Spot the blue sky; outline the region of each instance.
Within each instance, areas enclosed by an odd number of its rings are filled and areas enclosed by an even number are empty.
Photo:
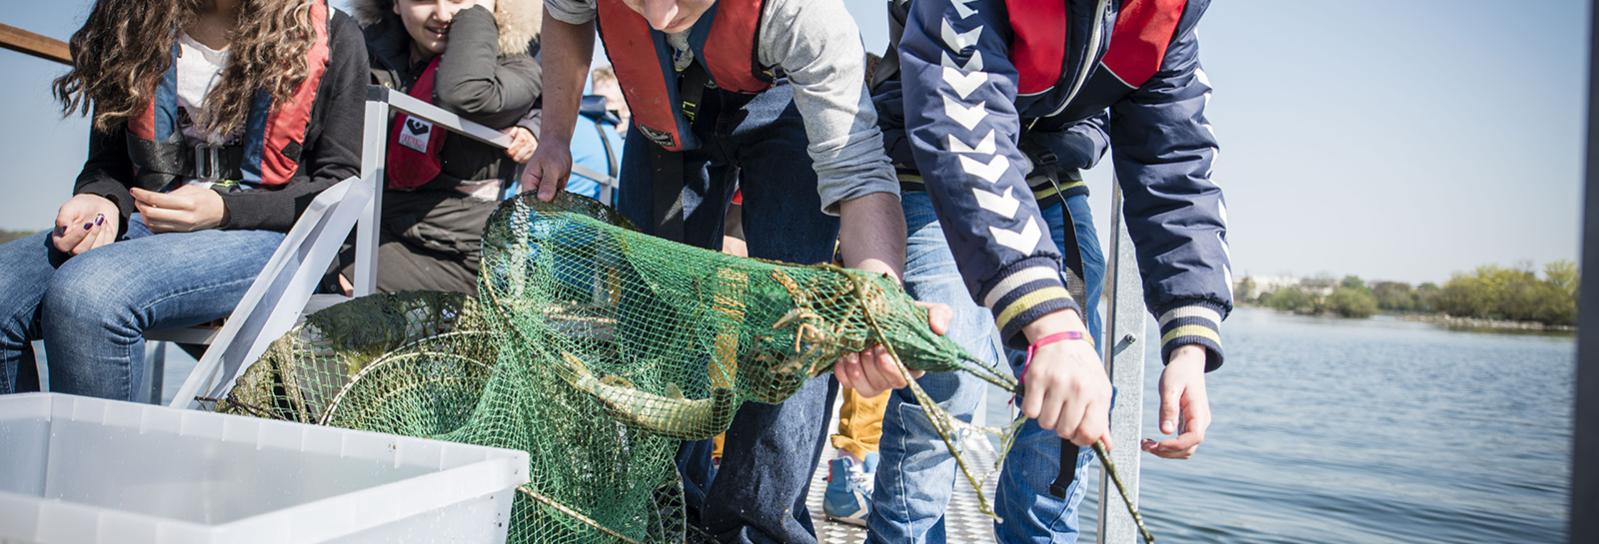
[[[1541,263],[1578,255],[1588,4],[1570,0],[1509,1],[1447,0],[1282,2],[1235,0],[1214,3],[1201,26],[1201,56],[1216,90],[1209,115],[1223,145],[1215,175],[1228,197],[1232,251],[1236,274],[1347,274],[1411,281],[1438,281],[1481,264]],[[85,156],[87,124],[79,118],[62,119],[49,97],[48,82],[64,69],[10,52],[0,52],[0,70],[11,84],[0,87],[0,110],[8,130],[0,131],[0,155],[7,158],[0,194],[0,229],[47,228]],[[0,21],[64,39],[82,22],[89,0],[17,3],[0,15]],[[881,1],[848,0],[870,49],[880,50],[887,37]],[[1090,174],[1099,221],[1108,217],[1108,172],[1103,167]]]

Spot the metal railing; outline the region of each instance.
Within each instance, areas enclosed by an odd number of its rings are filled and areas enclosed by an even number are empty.
[[[1147,313],[1144,306],[1142,284],[1132,241],[1125,225],[1122,208],[1122,192],[1113,174],[1111,203],[1110,250],[1105,276],[1105,292],[1109,294],[1104,335],[1099,344],[1107,347],[1103,356],[1116,396],[1111,417],[1111,438],[1118,447],[1110,455],[1128,492],[1128,499],[1136,507],[1139,501],[1141,448],[1137,446],[1141,435]],[[1119,495],[1102,466],[1099,490],[1097,534],[1099,543],[1129,544],[1140,541],[1140,533],[1132,518],[1121,504]]]
[[[386,182],[386,157],[391,109],[429,122],[444,129],[503,150],[511,144],[511,138],[498,131],[473,122],[405,94],[380,86],[368,86],[363,123],[362,161],[359,180],[350,179],[360,187],[335,195],[319,195],[318,200],[338,201],[343,205],[361,205],[353,226],[357,233],[353,285],[353,296],[366,296],[375,292],[382,216],[382,197]],[[303,314],[351,299],[341,295],[311,295],[304,291],[314,284],[300,284],[306,287],[291,291],[290,306],[278,308],[271,323],[247,338],[244,346],[236,346],[238,339],[227,335],[230,319],[219,339],[228,340],[223,346],[213,345],[174,400],[173,406],[191,406],[195,398],[220,399],[244,371],[263,353],[270,341],[286,333]],[[317,210],[314,204],[294,227],[299,230],[305,218],[328,216],[332,228],[319,230],[311,235],[317,247],[336,247],[346,239],[352,227],[340,212]],[[318,273],[325,272],[334,255],[317,254],[314,259],[320,264]],[[268,275],[281,273],[269,266],[255,283],[269,282]],[[226,350],[213,361],[210,355],[219,349]],[[245,303],[259,303],[247,295]],[[349,201],[350,195],[360,195],[359,200]]]

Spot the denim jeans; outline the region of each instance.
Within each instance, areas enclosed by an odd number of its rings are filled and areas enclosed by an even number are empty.
[[[751,96],[706,89],[692,129],[703,145],[682,153],[684,179],[658,181],[683,184],[683,243],[719,250],[723,233],[723,219],[735,186],[743,191],[743,228],[750,256],[805,264],[830,261],[838,231],[838,219],[822,213],[802,119],[792,101],[792,89],[782,80],[770,90]],[[692,525],[722,542],[816,542],[815,532],[805,502],[810,480],[828,435],[826,425],[837,386],[828,375],[810,379],[801,390],[781,404],[744,403],[727,432],[720,467],[711,468],[711,440],[685,443],[677,456]],[[651,232],[654,173],[651,143],[634,129],[628,135],[623,158],[618,210],[646,232]]]
[[[957,477],[956,465],[907,390],[896,391],[885,418],[879,466],[868,527],[868,542],[899,543],[945,542],[944,514]],[[1029,420],[1002,466],[995,504],[996,512],[1005,522],[994,526],[999,542],[1075,542],[1078,531],[1076,509],[1083,496],[1082,481],[1093,453],[1085,448],[1077,458],[1077,475],[1065,499],[1057,499],[1047,491],[1059,469],[1060,442],[1058,437]],[[987,310],[977,306],[964,286],[926,193],[908,192],[902,196],[909,237],[905,275],[906,289],[919,300],[949,304],[958,316],[947,334],[975,355],[997,358],[998,335]],[[1087,315],[1090,332],[1097,336],[1101,327],[1096,305],[1102,288],[1104,264],[1085,195],[1068,199],[1085,268],[1085,300],[1080,301]],[[986,383],[963,373],[929,374],[918,381],[932,398],[955,417],[969,421],[980,405]],[[1067,220],[1058,199],[1042,202],[1044,217],[1058,246],[1063,243]],[[1025,359],[1025,352],[1004,350],[1013,373],[1019,370]]]
[[[50,384],[52,391],[120,400],[143,401],[144,330],[196,325],[228,316],[282,240],[285,233],[255,230],[208,230],[186,233],[152,234],[136,213],[117,242],[68,258],[52,247],[47,231],[0,246],[0,394],[16,391],[19,366],[36,364],[29,342],[43,338],[47,351]]]
[[[1058,474],[1061,440],[1054,432],[1043,429],[1030,419],[1022,428],[1002,466],[996,493],[996,513],[1006,522],[995,526],[997,541],[1008,544],[1033,543],[1076,543],[1079,533],[1077,509],[1086,491],[1084,486],[1093,453],[1090,448],[1080,448],[1076,465],[1076,473],[1064,499],[1056,498],[1047,489]],[[1092,337],[1099,338],[1103,326],[1097,307],[1102,292],[1105,265],[1086,194],[1067,199],[1084,265],[1084,300],[1080,301]],[[1057,246],[1063,244],[1066,219],[1059,203],[1041,210]],[[1025,362],[1025,350],[1007,350],[1013,372],[1019,371]]]
[[[880,457],[868,521],[868,542],[944,541],[943,514],[957,477],[957,464],[928,422],[924,410],[907,388],[893,391],[886,410],[879,450]],[[972,300],[956,267],[927,193],[906,191],[900,198],[907,224],[907,256],[904,274],[906,291],[918,300],[948,304],[955,313],[947,335],[972,354],[994,367],[1002,358],[990,313]],[[925,374],[917,383],[945,410],[968,423],[980,408],[986,383],[966,373],[946,372]]]

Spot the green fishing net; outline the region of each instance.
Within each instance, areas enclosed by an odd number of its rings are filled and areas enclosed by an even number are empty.
[[[315,313],[278,341],[245,373],[217,408],[228,412],[524,450],[531,455],[531,482],[518,490],[510,539],[516,543],[679,542],[686,538],[682,486],[672,461],[681,441],[706,439],[725,431],[742,402],[782,403],[810,378],[829,371],[838,356],[882,343],[909,369],[969,372],[1010,391],[1015,380],[994,371],[927,327],[927,314],[889,278],[827,265],[799,266],[731,256],[637,233],[609,209],[580,197],[564,196],[549,204],[526,197],[508,200],[492,215],[483,237],[483,258],[476,297],[421,292],[364,297]],[[913,386],[945,442],[957,454],[956,422]]]

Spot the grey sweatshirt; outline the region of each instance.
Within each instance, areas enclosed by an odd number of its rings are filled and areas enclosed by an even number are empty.
[[[865,80],[865,53],[856,24],[841,0],[766,0],[758,34],[757,57],[762,66],[782,68],[793,87],[795,105],[803,117],[809,144],[807,148],[818,178],[818,188],[824,213],[836,214],[840,202],[875,193],[898,194],[899,186],[883,147],[882,137]],[[547,14],[567,24],[584,24],[596,18],[595,0],[544,0]]]

